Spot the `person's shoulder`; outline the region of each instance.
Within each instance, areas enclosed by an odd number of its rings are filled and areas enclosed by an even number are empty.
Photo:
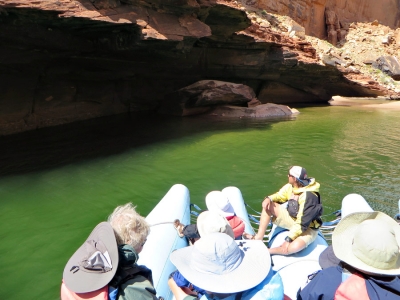
[[[313,190],[317,192],[318,192],[320,187],[320,183],[315,180],[315,178],[309,178],[310,182],[309,180],[309,184],[310,185],[306,186]]]
[[[342,279],[340,266],[334,266],[322,270],[318,272],[315,276],[303,289],[298,292],[297,300],[323,299],[333,299],[336,290],[340,284]],[[318,296],[320,298],[315,298]]]
[[[340,265],[340,264],[338,265],[330,266],[330,267],[322,269],[321,271],[322,273],[333,274],[342,274],[343,270],[343,269]]]
[[[378,291],[386,290],[390,290],[394,292],[400,293],[400,280],[399,276],[378,277],[366,276],[365,275],[365,280],[373,285],[375,290]],[[368,289],[368,284],[367,287]]]
[[[156,291],[151,282],[144,276],[139,274],[128,280],[119,286],[122,291],[123,289],[123,293],[119,293],[120,295],[117,300],[133,300],[137,299],[150,300],[154,300],[158,299],[156,296]]]
[[[315,284],[320,281],[320,280],[324,282],[324,285],[328,285],[333,282],[338,280],[341,281],[342,277],[342,271],[341,267],[337,266],[331,266],[333,267],[326,268],[321,270],[314,276],[306,287],[309,285],[311,286]]]
[[[290,193],[293,189],[293,186],[289,183],[287,183],[281,187],[280,191],[290,191]]]

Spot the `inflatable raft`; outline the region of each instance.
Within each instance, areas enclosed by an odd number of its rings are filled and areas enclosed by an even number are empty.
[[[183,185],[175,184],[153,209],[146,218],[151,227],[149,235],[142,251],[139,256],[138,264],[146,266],[152,270],[153,282],[158,297],[162,297],[165,300],[169,300],[173,299],[173,295],[169,288],[167,283],[169,275],[177,268],[170,262],[169,257],[170,253],[176,249],[188,246],[187,238],[180,238],[173,224],[174,220],[178,219],[184,224],[190,224],[190,201],[189,190]]]
[[[334,219],[331,221],[324,222],[319,231],[318,237],[313,243],[303,250],[297,253],[288,256],[272,255],[273,269],[280,274],[283,282],[285,295],[292,299],[296,299],[298,290],[307,284],[309,276],[321,269],[319,262],[319,257],[321,253],[328,245],[327,241],[331,240],[331,236],[335,227],[339,222],[341,218],[356,212],[371,212],[373,210],[366,200],[361,196],[357,194],[349,194],[343,198],[341,205],[341,209],[330,214]],[[235,210],[236,214],[246,222],[246,232],[254,234],[254,229],[258,228],[258,221],[257,216],[261,214],[253,209],[244,202],[242,195],[239,189],[235,187],[227,187],[221,192],[225,193]],[[268,247],[277,247],[281,245],[287,235],[287,230],[273,225],[266,237],[268,243]],[[393,217],[400,223],[400,199],[398,203],[399,209],[399,213]],[[247,208],[251,209],[257,215],[252,215],[248,213]]]
[[[328,245],[327,241],[322,233],[320,232],[317,238],[313,243],[303,250],[290,256],[272,255],[273,269],[280,274],[284,285],[284,293],[292,299],[296,299],[297,291],[307,283],[308,276],[321,269],[318,261],[320,254]],[[245,232],[254,234],[254,229],[252,225],[258,223],[257,216],[250,215],[247,211],[246,206],[241,193],[239,189],[235,187],[227,187],[221,191],[227,196],[235,211],[236,215],[243,219],[246,224]],[[266,237],[268,241],[268,247],[277,247],[281,245],[287,235],[287,230],[274,225]],[[334,223],[327,223],[324,227],[333,226]],[[255,214],[260,214],[255,210]]]
[[[174,299],[167,283],[169,275],[176,269],[169,259],[170,253],[176,249],[188,246],[187,239],[179,237],[173,223],[176,218],[184,224],[194,223],[201,210],[198,206],[190,202],[189,190],[184,185],[175,184],[155,207],[146,218],[151,227],[151,231],[140,257],[138,263],[149,267],[153,273],[154,286],[157,292],[157,296],[167,300]],[[347,201],[345,196],[343,200],[341,210],[334,212],[335,219],[329,222],[324,222],[317,238],[313,243],[303,250],[290,256],[272,255],[273,269],[280,274],[284,285],[284,293],[292,299],[296,299],[297,291],[307,284],[308,276],[320,269],[319,260],[320,253],[328,246],[328,242],[335,226],[340,220],[340,211],[345,215],[354,212],[372,210],[366,201],[361,197],[361,201]],[[254,235],[257,226],[259,213],[244,202],[242,195],[239,189],[235,187],[227,187],[221,191],[228,197],[236,213],[245,223],[245,231]],[[265,237],[269,247],[280,246],[287,234],[283,228],[273,226]],[[248,210],[251,210],[253,214],[249,214]]]

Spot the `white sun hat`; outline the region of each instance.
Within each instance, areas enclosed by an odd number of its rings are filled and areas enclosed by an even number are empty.
[[[359,212],[372,212],[374,211],[367,202],[361,195],[354,193],[352,193],[345,196],[342,201],[341,210],[341,217],[343,218],[350,214],[350,213]]]
[[[222,216],[227,217],[234,216],[235,214],[234,209],[230,203],[229,200],[225,194],[220,191],[212,191],[207,194],[207,195],[205,199],[207,208],[210,211],[215,211],[222,215]]]
[[[364,198],[360,194],[352,193],[345,196],[342,201],[341,212],[342,219],[351,213],[360,212],[373,212],[373,210]],[[324,269],[333,266],[337,266],[340,262],[340,261],[335,254],[333,250],[333,246],[329,245],[320,255],[319,258],[319,263],[322,269]]]
[[[268,249],[263,242],[258,240],[236,241],[226,234],[220,233],[213,233],[200,238],[193,246],[179,249],[171,253],[170,258],[171,262],[175,265],[181,274],[191,283],[205,290],[215,293],[234,293],[247,290],[257,285],[265,279],[269,272],[271,267],[271,259]]]
[[[234,239],[234,234],[233,230],[226,219],[215,211],[204,211],[198,216],[197,221],[197,228],[201,238],[211,233],[218,232],[224,233],[228,235]]]
[[[399,251],[400,241],[400,227],[398,223],[390,217],[383,213],[375,211],[376,212],[361,212],[349,214],[341,220],[333,232],[332,239],[333,249],[336,256],[342,261],[357,269],[368,273],[386,276],[395,276],[400,275],[400,255]]]

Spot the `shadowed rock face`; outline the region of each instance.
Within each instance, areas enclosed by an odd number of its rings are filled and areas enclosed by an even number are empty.
[[[230,1],[176,0],[151,1],[117,0],[62,0],[54,1],[0,0],[0,89],[2,93],[0,101],[0,135],[107,115],[142,110],[158,110],[167,101],[166,95],[204,79],[218,80],[249,85],[261,102],[293,103],[314,101],[327,102],[332,95],[353,96],[380,96],[386,92],[370,83],[360,84],[352,81],[346,70],[319,64],[314,49],[306,42],[281,35],[250,20],[245,12]]]

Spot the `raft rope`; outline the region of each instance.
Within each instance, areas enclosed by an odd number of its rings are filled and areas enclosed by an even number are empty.
[[[161,222],[153,224],[148,225],[151,227],[159,225],[168,224],[174,224],[174,221],[170,222],[172,221],[164,221],[166,222]]]

